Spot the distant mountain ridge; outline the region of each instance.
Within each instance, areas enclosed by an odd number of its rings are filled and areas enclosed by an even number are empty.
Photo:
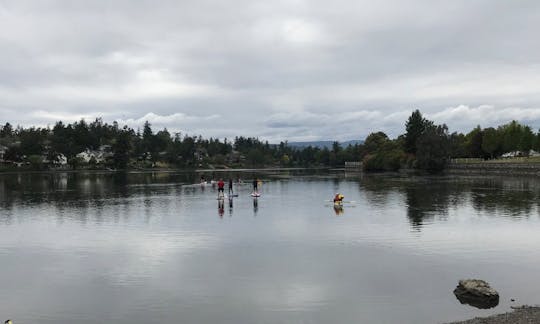
[[[336,141],[308,141],[304,142],[289,142],[286,144],[290,147],[297,148],[305,148],[310,146],[320,148],[326,148],[331,149],[333,144]],[[344,141],[342,142],[338,141],[342,148],[346,147],[349,145],[362,144],[364,140],[347,140],[349,141]]]

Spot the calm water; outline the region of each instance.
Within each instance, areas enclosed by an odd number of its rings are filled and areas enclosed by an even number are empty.
[[[275,173],[258,174],[264,181],[259,200],[250,198],[252,173],[234,173],[234,177],[246,179],[246,185],[234,186],[240,196],[220,207],[212,186],[189,185],[198,181],[200,174],[182,173],[110,174],[0,174],[0,319],[13,318],[15,323],[417,323],[436,323],[507,311],[512,304],[539,304],[540,296],[537,280],[540,269],[540,179],[367,176],[343,174]],[[501,303],[495,309],[481,310],[458,303],[452,292],[460,278],[483,278],[501,293]],[[337,212],[326,202],[337,190],[354,203]]]

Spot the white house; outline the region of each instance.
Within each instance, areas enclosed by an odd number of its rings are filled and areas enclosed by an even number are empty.
[[[4,156],[6,152],[9,149],[6,146],[0,145],[0,161],[3,161],[4,160]]]
[[[98,164],[106,161],[106,159],[114,156],[114,153],[112,153],[112,150],[110,145],[101,145],[98,150],[93,150],[87,149],[84,151],[77,154],[76,157],[82,159],[85,163],[89,163],[92,159],[93,158]]]

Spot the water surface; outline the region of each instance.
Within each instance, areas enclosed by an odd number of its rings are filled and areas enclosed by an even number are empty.
[[[201,173],[61,174],[0,174],[0,315],[20,323],[289,323],[437,323],[508,311],[514,297],[517,304],[536,304],[540,302],[540,293],[535,284],[540,268],[539,180],[527,178],[362,176],[357,174],[291,172],[260,172],[262,197],[255,200],[249,196],[254,173],[214,173],[214,177],[243,178],[246,184],[234,186],[239,196],[220,205],[215,187],[195,185]],[[493,309],[481,310],[459,303],[451,293],[460,278],[481,278],[491,283],[501,294],[500,305]],[[338,191],[353,203],[338,211],[327,201]]]

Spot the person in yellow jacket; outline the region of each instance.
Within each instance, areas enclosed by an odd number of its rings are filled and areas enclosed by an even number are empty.
[[[336,193],[333,200],[334,204],[340,204],[338,205],[342,204],[344,197],[342,194],[338,193]]]

